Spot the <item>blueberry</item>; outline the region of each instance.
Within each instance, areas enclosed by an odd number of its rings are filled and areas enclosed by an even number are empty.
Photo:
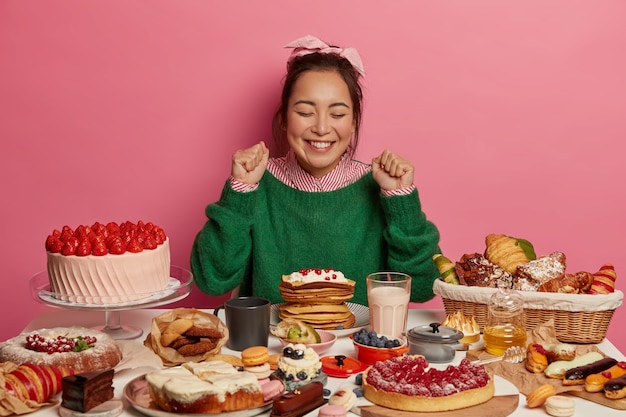
[[[393,348],[394,346],[394,345],[393,341],[388,340],[384,342],[384,347],[387,348]]]
[[[362,373],[358,373],[355,377],[355,384],[360,385],[362,385],[362,381],[363,375]]]
[[[308,376],[308,374],[304,371],[299,371],[296,375],[296,377],[300,380],[306,380]]]
[[[343,330],[344,328],[344,326],[343,325],[340,325],[336,326],[336,329],[339,330]]]
[[[353,391],[358,398],[363,397],[363,392],[362,388],[358,387],[357,387],[353,389]]]
[[[323,395],[326,399],[327,398],[331,396],[331,390],[327,388],[324,388],[323,391]]]
[[[293,354],[293,348],[291,347],[285,347],[283,350],[283,355],[289,357]]]
[[[393,342],[393,347],[398,347],[402,344],[401,343],[398,339],[394,339]]]
[[[302,359],[304,356],[304,351],[300,349],[297,349],[293,351],[290,357],[295,360]]]

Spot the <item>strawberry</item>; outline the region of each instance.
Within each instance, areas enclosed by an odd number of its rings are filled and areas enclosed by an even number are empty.
[[[83,225],[79,225],[75,230],[73,235],[80,239],[85,237],[88,235],[88,231],[87,227]]]
[[[54,237],[50,243],[49,247],[47,241],[46,248],[47,250],[53,253],[60,253],[64,245],[64,244],[59,237]]]
[[[75,254],[78,256],[86,256],[91,254],[92,247],[91,243],[87,237],[82,237],[79,241],[76,250]]]
[[[142,243],[143,248],[148,249],[155,249],[158,245],[156,240],[154,236],[150,235],[146,235],[146,236]]]
[[[62,229],[60,238],[63,243],[67,242],[72,236],[73,238],[73,231],[70,227],[66,225]]]
[[[79,241],[77,238],[72,236],[65,243],[61,251],[62,254],[67,256],[76,254],[76,248],[78,247]]]
[[[96,233],[97,234],[103,234],[106,229],[106,227],[100,223],[99,222],[95,222],[91,227],[92,232]]]
[[[164,241],[165,243],[166,237],[165,232],[160,228],[155,226],[154,233],[155,241],[156,239],[157,244],[162,244]]]
[[[125,252],[126,250],[126,246],[125,244],[119,236],[110,236],[107,241],[106,243],[109,253],[114,254],[121,254]]]
[[[110,236],[111,235],[118,235],[120,232],[120,228],[118,224],[114,222],[109,222],[108,224],[107,222],[106,228]]]
[[[126,250],[133,253],[137,253],[143,251],[143,247],[142,246],[139,242],[137,238],[133,237],[129,241],[126,247]]]
[[[103,256],[107,254],[108,250],[103,237],[98,237],[100,238],[96,238],[92,244],[91,254],[97,256]]]

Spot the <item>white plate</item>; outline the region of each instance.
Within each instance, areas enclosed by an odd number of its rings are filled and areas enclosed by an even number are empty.
[[[212,414],[204,414],[176,413],[164,411],[152,403],[148,392],[147,383],[145,379],[145,374],[130,381],[124,388],[124,397],[130,403],[133,408],[142,413],[152,417],[188,417],[211,416],[234,417],[252,417],[269,410],[272,405],[272,401],[267,402],[259,407],[242,410]]]
[[[353,327],[341,329],[324,329],[324,330],[335,334],[339,337],[347,336],[364,327],[369,326],[369,308],[366,306],[349,302],[345,302],[348,308],[355,316],[355,323]],[[273,304],[271,307],[271,319],[270,324],[275,325],[280,322],[279,313],[279,307],[283,304]]]

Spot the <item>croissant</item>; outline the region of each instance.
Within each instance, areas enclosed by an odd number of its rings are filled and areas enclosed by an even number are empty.
[[[188,330],[192,328],[194,324],[193,320],[184,318],[180,318],[170,322],[162,334],[160,339],[162,346],[168,346],[181,336]]]
[[[31,363],[24,363],[5,375],[5,386],[9,394],[17,398],[24,403],[30,400],[40,404],[48,401],[62,390],[62,378],[74,374],[73,370],[66,367],[61,367],[45,365],[38,365]]]
[[[593,275],[588,272],[578,272],[573,274],[565,273],[544,283],[537,288],[537,292],[549,292],[568,293],[575,294],[587,292],[590,287],[593,280]]]
[[[510,274],[515,274],[517,266],[524,264],[536,259],[536,255],[533,246],[529,241],[500,234],[489,234],[485,239],[486,244],[485,257],[491,262],[498,265]]]
[[[436,265],[439,271],[444,282],[451,284],[459,284],[459,280],[455,270],[455,264],[450,259],[446,257],[441,254],[435,254],[432,258]]]
[[[616,277],[615,267],[611,264],[604,264],[599,271],[593,274],[593,281],[590,290],[587,292],[590,294],[608,294],[614,292]]]

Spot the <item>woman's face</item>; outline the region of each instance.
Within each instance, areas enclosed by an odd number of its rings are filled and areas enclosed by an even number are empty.
[[[350,144],[351,137],[355,130],[355,125],[353,115],[353,104],[346,84],[338,73],[331,71],[309,71],[302,74],[294,84],[287,110],[286,134],[289,145],[295,153],[297,160],[303,169],[315,177],[319,178],[331,171],[338,165],[340,159]]]

